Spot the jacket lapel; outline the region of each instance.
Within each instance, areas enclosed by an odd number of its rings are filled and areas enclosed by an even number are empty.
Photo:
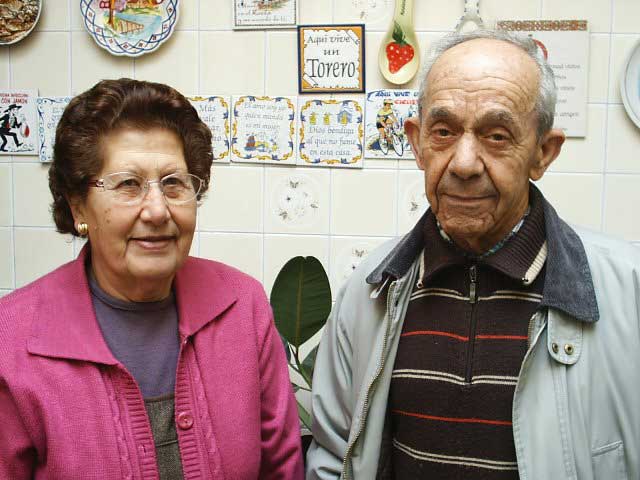
[[[213,320],[217,318],[236,302],[237,297],[230,282],[225,279],[217,263],[207,261],[192,257],[188,257],[182,268],[178,271],[175,281],[175,289],[178,306],[179,322],[179,329],[181,336],[185,337],[193,335]]]
[[[118,363],[105,343],[95,316],[84,266],[88,248],[84,247],[77,259],[61,267],[45,277],[38,285],[37,302],[34,310],[30,337],[27,346],[29,352],[36,355],[85,361],[113,365]]]

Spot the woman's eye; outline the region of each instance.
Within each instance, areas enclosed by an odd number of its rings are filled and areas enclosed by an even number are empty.
[[[178,177],[168,177],[170,178],[165,178],[162,182],[164,187],[179,188],[184,188],[186,184],[184,180],[182,178]]]
[[[174,177],[169,177],[171,178],[166,178],[163,180],[163,184],[166,186],[174,186],[179,185],[182,183],[181,182],[178,178]]]
[[[124,179],[119,182],[116,186],[116,188],[135,188],[140,186],[140,184],[138,180],[134,178],[130,178],[128,179]]]

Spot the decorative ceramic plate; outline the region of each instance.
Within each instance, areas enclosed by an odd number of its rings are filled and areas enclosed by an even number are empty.
[[[13,0],[11,1],[0,1],[0,45],[8,45],[13,44],[21,40],[29,34],[34,28],[38,22],[41,10],[41,0]]]
[[[629,56],[621,77],[621,82],[620,86],[623,103],[627,113],[631,120],[640,128],[640,42],[638,42],[631,52]]]
[[[107,50],[112,54],[136,57],[151,52],[156,49],[171,36],[178,17],[178,0],[80,0],[80,6],[85,26],[98,45]]]

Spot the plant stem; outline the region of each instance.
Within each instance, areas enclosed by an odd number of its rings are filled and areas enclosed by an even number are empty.
[[[296,370],[303,378],[309,387],[311,389],[312,381],[308,376],[302,367],[302,365],[299,358],[299,350],[297,347],[293,347],[295,348],[292,348],[296,365]]]

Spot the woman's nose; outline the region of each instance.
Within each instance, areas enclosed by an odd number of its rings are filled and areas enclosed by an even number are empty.
[[[149,182],[145,197],[143,198],[142,209],[140,216],[143,221],[147,221],[156,224],[161,224],[167,221],[170,217],[169,209],[163,193],[158,182]]]

